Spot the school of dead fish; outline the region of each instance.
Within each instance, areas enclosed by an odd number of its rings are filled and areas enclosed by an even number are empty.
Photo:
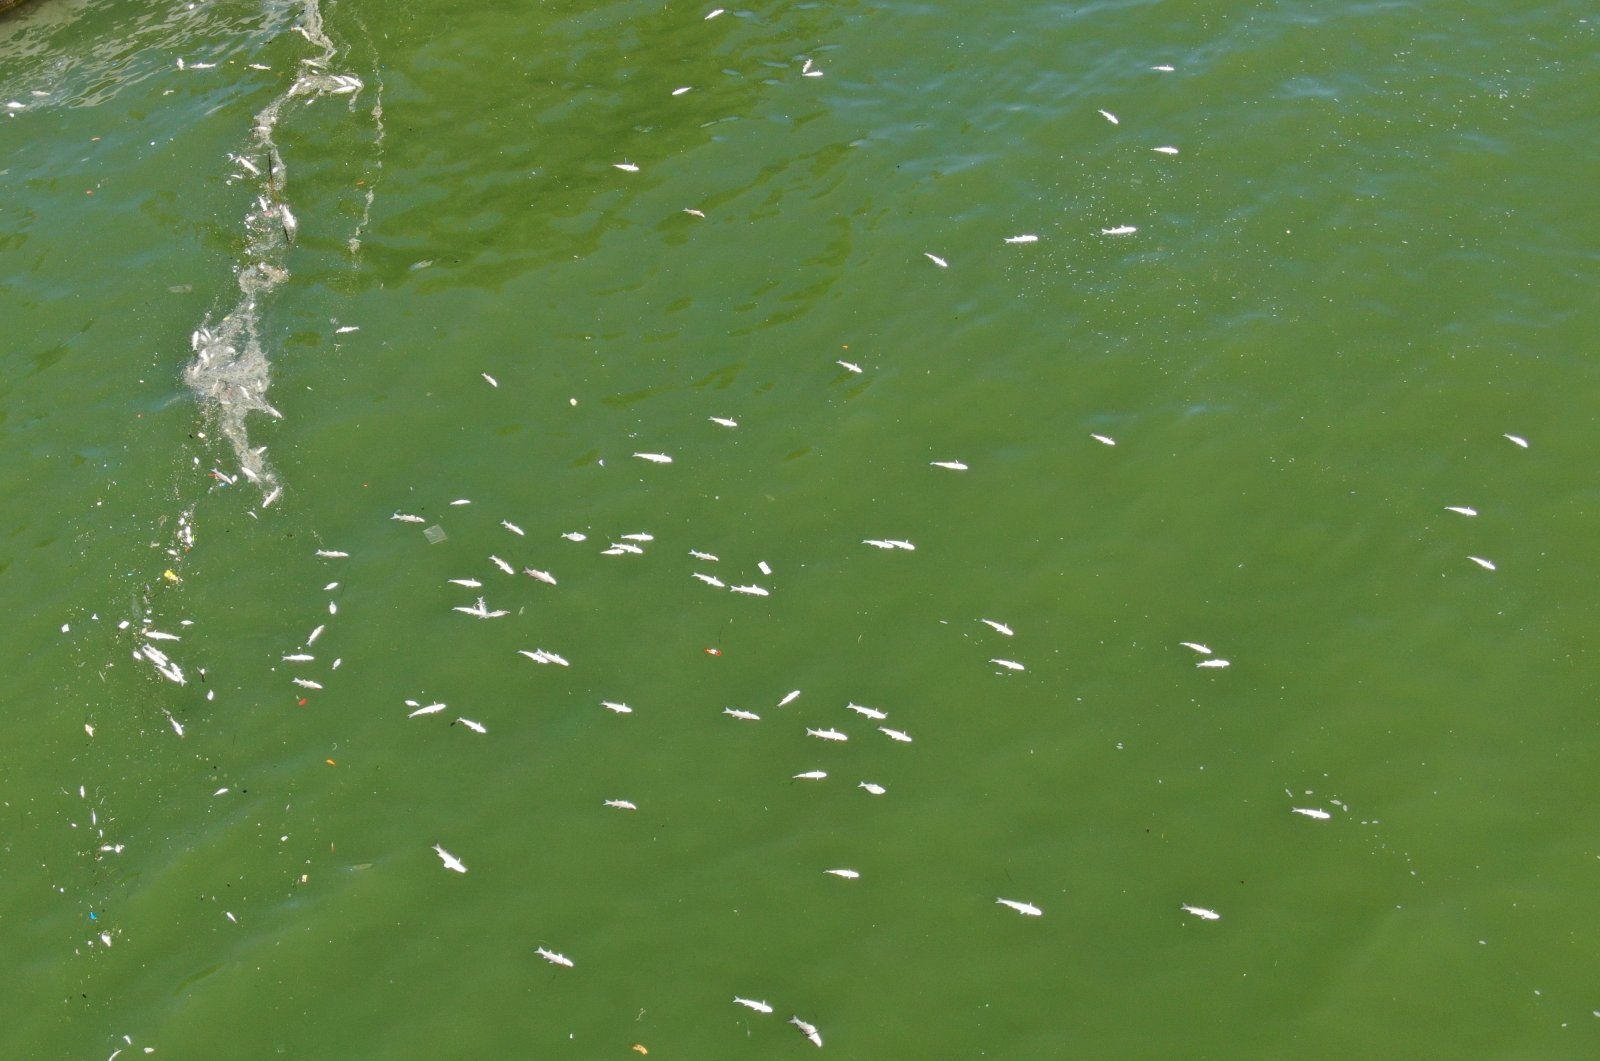
[[[185,670],[158,644],[179,643],[183,635],[152,628],[147,624],[135,632],[134,658],[149,664],[160,677],[182,686],[189,680]],[[448,584],[471,590],[481,589],[491,568],[503,576],[523,575],[549,588],[562,585],[551,568],[518,565],[491,553],[484,571],[448,580]],[[635,532],[612,535],[599,556],[643,556],[654,534]],[[771,588],[752,581],[731,585],[716,575],[689,570],[690,577],[709,588],[762,599],[772,595]],[[512,609],[490,606],[482,595],[449,610],[480,620],[510,618]],[[317,624],[296,651],[281,654],[279,661],[299,667],[320,662],[310,650],[326,628]],[[1215,671],[1230,667],[1230,660],[1217,656],[1209,645],[1196,641],[1177,642],[1199,657],[1194,666]],[[837,726],[794,726],[795,734],[830,743],[848,742],[852,735]],[[406,699],[407,719],[421,719],[447,712],[446,702]],[[567,668],[572,666],[564,656],[539,646],[518,653],[537,664]],[[438,842],[430,845],[445,871],[463,876],[470,872],[466,863]],[[887,552],[916,552],[916,545],[904,538],[866,537],[861,542]],[[1041,918],[1045,911],[1030,901],[999,897],[992,901],[1026,918]],[[841,710],[873,723],[889,719],[886,711],[849,701]],[[565,955],[539,944],[533,954],[558,968],[576,969],[576,962]],[[764,723],[761,713],[739,706],[724,706],[721,713],[737,722]],[[1184,902],[1178,910],[1204,922],[1220,921],[1223,915],[1211,908]],[[1001,674],[1023,674],[1028,670],[1022,661],[996,656],[986,660]],[[796,1015],[789,1020],[812,1045],[824,1046],[818,1027]],[[913,744],[913,736],[906,730],[878,724],[874,730],[893,744]],[[756,1014],[771,1015],[776,1011],[768,1002],[734,995],[733,1003]],[[630,454],[639,461],[662,466],[674,463],[670,453],[640,450]],[[1320,807],[1291,806],[1290,813],[1318,821],[1330,820],[1332,813]],[[1140,227],[1124,223],[1100,227],[1099,234],[1110,237],[1136,236]],[[298,689],[323,692],[324,682],[297,672],[289,680]],[[637,813],[640,805],[629,799],[607,797],[599,802],[605,808]],[[1010,625],[995,618],[974,619],[1000,637],[1016,636]],[[475,720],[457,715],[450,724],[486,737],[490,729]],[[601,700],[598,706],[621,717],[633,714],[635,709],[621,700]],[[971,467],[961,459],[929,460],[930,467],[965,473]],[[861,870],[833,866],[820,872],[847,881],[862,880]],[[814,769],[789,775],[791,781],[821,782],[830,778],[826,770]],[[1005,245],[1024,246],[1040,242],[1039,234],[1025,233],[1002,238]],[[722,564],[717,554],[691,548],[683,554],[703,564]],[[862,779],[855,786],[872,797],[886,796],[886,786]],[[498,525],[517,539],[529,538],[522,525],[503,518]],[[425,517],[396,511],[388,519],[405,524],[427,524]],[[349,559],[345,550],[318,548],[315,557],[330,561]],[[777,699],[774,710],[783,711],[803,695],[798,688]],[[736,418],[712,414],[706,420],[727,430],[740,427]],[[193,543],[187,511],[180,522],[179,543],[185,546]],[[1476,507],[1448,504],[1443,510],[1464,517],[1477,517]],[[819,79],[824,74],[809,57],[799,70],[802,76]],[[350,78],[331,87],[333,93],[355,93],[360,81]],[[589,534],[569,530],[558,537],[569,544],[586,543]],[[836,363],[852,376],[866,372],[861,363],[840,359]],[[1485,571],[1497,571],[1495,562],[1471,554],[1465,558]],[[952,266],[947,258],[925,250],[922,255],[942,270]],[[616,170],[631,174],[640,172],[640,165],[625,160],[611,163]],[[1089,438],[1110,448],[1118,444],[1111,436],[1093,432]],[[1149,150],[1169,157],[1181,153],[1177,146],[1159,145]],[[1097,110],[1107,123],[1121,127],[1121,118],[1106,109]],[[1519,448],[1530,448],[1525,437],[1508,433],[1503,437]],[[238,479],[216,469],[210,475],[228,486]],[[764,579],[773,575],[772,566],[763,559],[755,565]],[[500,389],[500,380],[486,371],[480,375],[491,388]],[[168,713],[168,722],[179,737],[185,735],[183,725]],[[247,157],[232,157],[245,170],[258,170]],[[428,541],[443,540],[442,528],[431,527]],[[189,63],[187,70],[207,70],[215,64]],[[357,325],[339,326],[338,334],[357,332]],[[465,508],[471,499],[449,501],[450,507]],[[106,844],[101,851],[116,854],[123,846]],[[703,17],[709,21],[725,13],[716,8]],[[673,89],[673,97],[690,92],[691,85]],[[685,207],[685,213],[704,219],[703,211]],[[1174,67],[1160,64],[1151,70],[1171,73]],[[328,600],[328,614],[338,615],[336,602]],[[283,204],[284,225],[295,224]],[[338,669],[340,659],[327,664],[328,673]],[[542,549],[539,564],[552,564]],[[102,945],[111,945],[111,935],[101,935]],[[334,581],[323,588],[332,591],[340,585]],[[223,796],[230,790],[223,786],[214,795]],[[84,726],[93,738],[93,725]]]

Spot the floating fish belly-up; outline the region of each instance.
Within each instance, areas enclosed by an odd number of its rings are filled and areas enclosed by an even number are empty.
[[[1008,670],[1020,672],[1026,670],[1025,666],[1019,662],[1005,659],[993,658],[988,661]]]
[[[845,879],[858,879],[860,876],[860,872],[850,869],[841,868],[825,870],[825,873]]]
[[[541,946],[536,948],[536,953],[547,961],[553,964],[569,968],[574,967],[574,962],[562,954],[551,951]]]
[[[666,464],[672,462],[672,458],[668,455],[659,453],[640,452],[636,452],[632,455],[639,459],[654,463]]]
[[[531,650],[518,650],[519,653],[540,664],[554,664],[564,667],[570,666],[567,660],[557,654],[541,649]]]
[[[1187,904],[1181,906],[1182,910],[1202,919],[1212,921],[1220,920],[1220,914],[1213,910]]]
[[[760,1013],[769,1014],[773,1012],[773,1008],[765,1002],[734,996],[733,1001],[734,1003],[748,1008]]]
[[[756,721],[760,720],[760,716],[756,713],[745,710],[728,707],[723,710],[724,714],[739,720]]]
[[[466,866],[455,856],[446,851],[440,844],[434,844],[433,848],[440,858],[445,868],[464,874],[468,871]]]
[[[808,727],[806,731],[808,735],[814,736],[819,739],[839,742],[848,741],[848,736],[844,733],[833,728],[822,730]]]
[[[823,1041],[816,1026],[803,1020],[797,1016],[793,1016],[790,1022],[796,1026],[813,1044],[819,1048],[823,1046]]]
[[[908,743],[912,742],[912,737],[903,731],[886,727],[879,726],[879,730],[896,742]]]
[[[996,902],[1012,909],[1025,916],[1042,916],[1042,909],[1030,903],[1023,902],[1001,898],[997,898]]]

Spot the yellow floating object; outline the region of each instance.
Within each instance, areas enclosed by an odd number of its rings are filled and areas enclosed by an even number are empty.
[[[180,578],[175,572],[170,569],[168,569],[163,572],[162,577],[167,581],[176,583],[181,582]]]

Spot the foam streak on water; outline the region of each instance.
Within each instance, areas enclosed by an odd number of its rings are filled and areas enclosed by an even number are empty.
[[[238,269],[239,298],[231,310],[214,322],[209,315],[190,336],[194,357],[184,370],[185,382],[217,422],[217,427],[232,447],[244,476],[262,488],[264,508],[279,498],[283,488],[266,460],[266,446],[252,446],[245,420],[256,411],[279,419],[283,415],[266,400],[271,380],[270,352],[260,337],[262,306],[290,276],[286,261],[299,223],[288,201],[288,168],[276,145],[275,132],[290,104],[329,95],[357,95],[365,85],[354,74],[329,72],[338,50],[323,28],[318,0],[307,0],[294,30],[318,50],[316,55],[301,60],[297,79],[256,116],[249,147],[234,159],[257,183],[258,192],[244,220],[248,239]]]

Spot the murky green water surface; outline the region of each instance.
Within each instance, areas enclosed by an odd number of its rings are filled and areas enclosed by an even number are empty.
[[[8,1057],[593,1058],[767,1058],[814,1051],[790,1015],[814,1023],[830,1057],[1590,1057],[1600,1048],[1595,639],[1596,401],[1595,16],[1577,4],[853,3],[714,7],[640,2],[487,5],[33,0],[0,19],[0,603],[10,617],[0,748],[1,1051]],[[197,387],[196,346],[250,320],[276,417],[241,409],[242,383]]]

